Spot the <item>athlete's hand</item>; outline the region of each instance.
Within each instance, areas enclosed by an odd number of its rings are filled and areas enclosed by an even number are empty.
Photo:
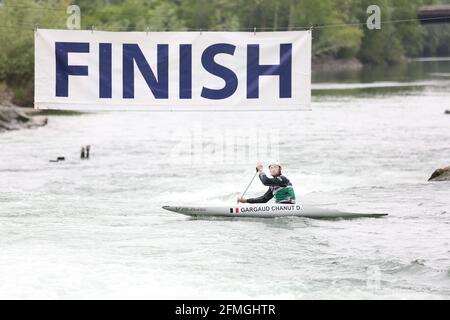
[[[245,203],[248,201],[246,199],[242,197],[238,197],[237,199],[238,203]]]
[[[263,170],[263,165],[261,164],[257,164],[256,169],[258,172],[262,172]]]

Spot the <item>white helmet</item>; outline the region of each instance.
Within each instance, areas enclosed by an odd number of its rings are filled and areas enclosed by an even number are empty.
[[[280,167],[281,168],[282,167],[279,161],[274,161],[270,162],[268,167],[270,168],[270,167],[275,165]]]

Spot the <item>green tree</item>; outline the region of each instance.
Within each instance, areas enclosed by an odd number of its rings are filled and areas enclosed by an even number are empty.
[[[24,0],[19,3],[15,1],[4,1],[0,9],[0,19],[1,23],[0,30],[0,79],[6,82],[15,91],[16,103],[23,104],[31,104],[33,100],[34,66],[34,42],[33,29],[37,26],[59,28],[64,27],[65,17],[63,13],[69,1],[49,1],[44,4],[29,0]]]
[[[81,6],[82,14],[82,25],[87,29],[93,27],[104,30],[119,31],[143,31],[147,29],[160,31],[169,30],[184,30],[185,26],[183,20],[178,17],[178,7],[169,1],[157,0],[126,0],[119,3],[103,6],[92,12],[88,11],[88,13],[84,14],[85,10]]]

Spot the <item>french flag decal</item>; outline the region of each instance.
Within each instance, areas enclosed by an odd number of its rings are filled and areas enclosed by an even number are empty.
[[[230,208],[230,213],[236,213],[236,216],[239,212],[239,208]]]

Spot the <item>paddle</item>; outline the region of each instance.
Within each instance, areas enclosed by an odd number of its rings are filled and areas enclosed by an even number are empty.
[[[244,197],[245,194],[248,190],[257,174],[258,174],[258,170],[256,168],[256,171],[254,175],[248,185],[244,191],[241,195],[241,197]],[[239,203],[239,201],[236,202]]]

